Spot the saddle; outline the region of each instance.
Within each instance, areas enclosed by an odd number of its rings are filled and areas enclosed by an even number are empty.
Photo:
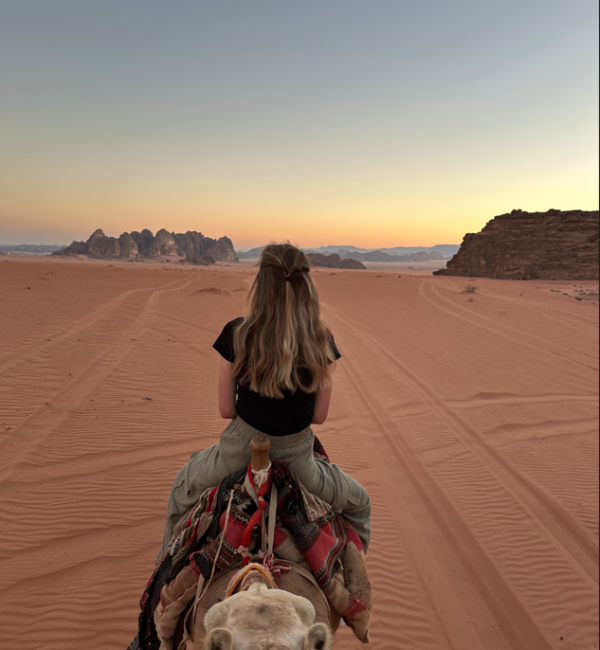
[[[218,577],[220,585],[250,566],[261,567],[268,582],[276,589],[285,575],[292,572],[303,576],[312,583],[325,602],[330,622],[335,629],[341,617],[360,640],[368,644],[372,594],[362,543],[350,524],[319,499],[306,491],[285,462],[269,461],[268,438],[253,440],[253,461],[246,472],[226,478],[219,487],[207,491],[196,506],[186,514],[175,528],[171,544],[142,596],[137,647],[141,650],[173,650],[180,636],[190,635],[199,601]],[[327,457],[319,450],[320,458]]]

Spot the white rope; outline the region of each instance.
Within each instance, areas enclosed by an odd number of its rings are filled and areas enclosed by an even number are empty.
[[[204,589],[205,580],[201,573],[199,577],[194,606],[188,613],[184,626],[185,631],[183,642],[191,641],[188,629],[189,617],[192,616],[195,621],[198,606],[208,591],[214,579],[218,561],[224,544],[226,531],[229,523],[235,490],[233,488],[230,493],[230,497],[226,513],[225,525],[222,532],[219,547],[215,559],[209,581]],[[264,521],[265,515],[264,511],[262,524],[263,532],[267,527],[267,552],[266,557],[271,557],[274,555],[273,550],[276,525],[278,493],[276,486],[273,481],[271,496],[271,500],[269,512],[269,522],[266,528]],[[252,472],[255,484],[259,490],[270,479],[271,465],[270,463],[268,468],[257,472],[252,469]]]
[[[274,543],[277,515],[278,495],[278,491],[274,481],[273,480],[271,495],[271,499],[269,513],[269,517],[267,537],[267,557],[274,557]]]
[[[196,594],[194,606],[188,613],[184,626],[185,632],[184,637],[184,641],[191,640],[188,629],[188,625],[190,614],[195,621],[198,606],[208,591],[213,581],[216,572],[217,564],[221,554],[225,539],[225,534],[229,523],[235,490],[231,489],[229,503],[227,508],[225,524],[222,532],[219,546],[212,570],[210,578],[203,591],[205,580],[202,574],[200,574]]]
[[[267,483],[270,477],[272,464],[270,462],[267,468],[256,471],[257,470],[252,470],[253,479],[257,490],[260,491],[264,484]]]

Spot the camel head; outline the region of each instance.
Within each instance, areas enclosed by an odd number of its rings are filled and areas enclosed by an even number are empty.
[[[272,590],[262,583],[255,583],[248,590],[233,596],[216,605],[207,613],[204,624],[207,634],[204,650],[329,650],[333,648],[332,636],[328,627],[322,624],[315,624],[316,613],[313,606],[308,600],[282,590]]]

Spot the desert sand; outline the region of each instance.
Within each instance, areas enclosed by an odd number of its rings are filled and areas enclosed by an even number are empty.
[[[477,280],[476,294],[462,294],[463,279],[435,278],[421,270],[344,272],[316,271],[326,317],[344,357],[337,366],[331,417],[317,432],[334,460],[367,486],[374,501],[374,541],[368,559],[375,592],[372,644],[378,650],[587,650],[598,646],[598,284]],[[135,633],[139,598],[154,566],[172,479],[191,453],[217,441],[225,424],[218,416],[216,401],[217,354],[210,347],[226,321],[242,314],[255,269],[249,265],[199,269],[160,265],[21,258],[0,258],[0,643],[5,650],[123,650]],[[338,650],[356,650],[361,646],[345,628],[337,637]]]

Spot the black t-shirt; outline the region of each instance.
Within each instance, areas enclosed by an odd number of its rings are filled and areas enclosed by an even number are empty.
[[[237,413],[244,421],[265,434],[278,437],[292,435],[309,427],[313,418],[316,399],[316,393],[308,393],[300,389],[294,392],[283,390],[284,395],[282,399],[264,397],[251,390],[249,385],[237,384]],[[235,363],[235,353],[233,339],[234,328],[242,322],[244,318],[238,318],[227,324],[213,346],[222,357],[231,363]],[[336,359],[342,358],[340,353],[331,334],[331,342]]]

